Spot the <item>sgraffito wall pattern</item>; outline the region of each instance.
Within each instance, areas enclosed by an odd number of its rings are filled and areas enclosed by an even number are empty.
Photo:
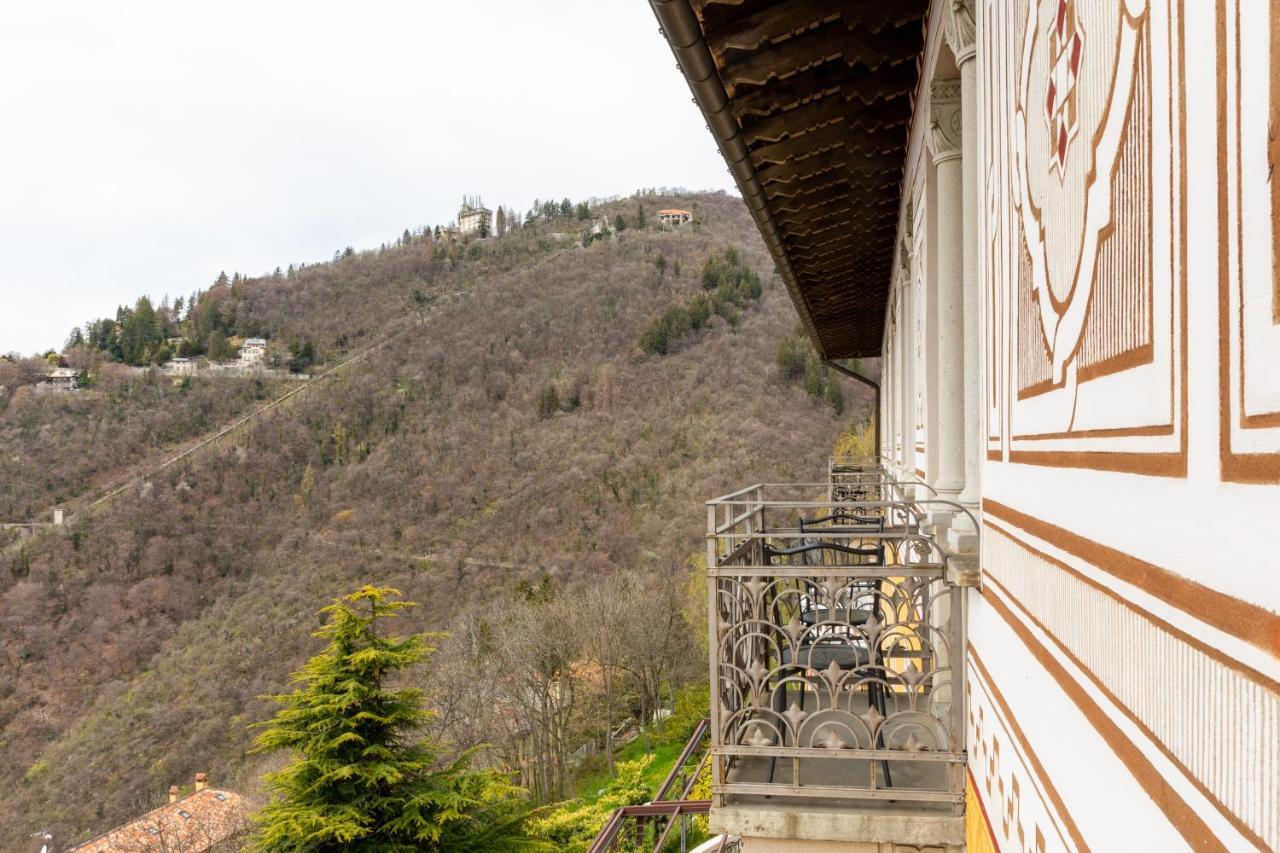
[[[1280,4],[1261,0],[971,0],[976,24],[977,179],[974,198],[981,336],[982,588],[970,598],[968,729],[970,841],[980,850],[1181,849],[1280,849],[1280,587],[1274,582],[1274,521],[1280,517],[1280,177]],[[906,182],[922,200],[899,239],[922,257],[939,225],[921,213],[930,203],[925,143],[914,138]],[[943,80],[956,76],[954,41],[938,35],[961,0],[935,0],[924,66]],[[917,418],[927,425],[936,377],[928,374],[929,312],[915,323]],[[916,279],[917,311],[927,305],[928,278]]]
[[[1181,115],[1182,69],[1176,5],[1104,0],[1019,0],[986,5],[985,58],[992,112],[989,144],[995,163],[988,175],[986,226],[988,300],[993,309],[1011,305],[1012,346],[991,353],[1003,362],[1013,386],[1000,388],[987,443],[1007,448],[1011,462],[1180,476],[1185,470],[1184,266],[1179,248],[1183,231]],[[1001,340],[1006,312],[992,309],[986,320],[988,340]]]
[[[1276,11],[1264,3],[1225,0],[1220,20],[1219,88],[1220,202],[1221,464],[1225,480],[1244,482],[1280,482],[1280,323],[1280,299],[1277,295],[1277,265],[1280,225],[1277,180],[1274,172],[1280,147],[1276,117],[1280,93],[1274,84],[1280,74],[1280,28]]]

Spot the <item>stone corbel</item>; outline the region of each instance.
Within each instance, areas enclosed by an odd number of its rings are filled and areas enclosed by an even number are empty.
[[[930,88],[930,122],[928,136],[928,146],[935,165],[961,157],[962,151],[961,96],[961,86],[959,78],[934,79]]]
[[[958,68],[974,58],[976,50],[975,39],[976,31],[972,0],[950,0],[947,8],[945,28],[945,38],[954,55]]]

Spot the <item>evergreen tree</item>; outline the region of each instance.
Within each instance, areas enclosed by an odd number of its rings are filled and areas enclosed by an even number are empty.
[[[556,388],[554,384],[548,383],[541,392],[538,398],[537,408],[538,414],[541,419],[547,419],[554,415],[560,408],[560,399]]]
[[[574,211],[573,206],[569,198],[565,197],[561,202],[559,210],[559,215],[566,218],[572,216]]]
[[[449,851],[533,849],[533,844],[519,835],[523,814],[521,792],[496,773],[469,770],[470,753],[442,766],[439,746],[431,739],[417,737],[432,715],[424,709],[420,690],[387,688],[384,681],[422,662],[431,652],[421,636],[391,637],[379,633],[380,621],[411,605],[396,590],[366,586],[323,609],[328,623],[315,635],[328,640],[328,646],[292,676],[299,689],[272,698],[283,706],[263,727],[256,744],[257,751],[289,751],[293,761],[265,778],[274,796],[258,816],[258,847],[265,851]]]
[[[156,312],[149,298],[144,296],[138,299],[133,311],[124,311],[121,334],[121,350],[122,360],[131,365],[140,366],[150,362],[152,348],[163,338]]]
[[[618,214],[615,218],[615,230],[619,232],[625,230],[626,226],[625,220],[621,214]]]
[[[507,218],[504,208],[500,205],[496,212],[496,233],[499,238],[505,235],[507,228],[506,220]]]
[[[828,382],[825,395],[825,399],[833,409],[837,415],[843,414],[845,406],[843,394],[838,381],[833,377],[828,377]]]
[[[587,202],[579,202],[576,207],[576,213],[578,221],[585,221],[591,219],[591,213],[590,208]]]
[[[212,361],[224,361],[229,359],[231,355],[231,349],[224,334],[219,329],[215,329],[209,334],[206,352],[208,358]]]
[[[635,221],[636,223],[636,227],[642,229],[646,226],[646,222],[645,213],[643,207],[640,203],[637,203],[637,209]]]

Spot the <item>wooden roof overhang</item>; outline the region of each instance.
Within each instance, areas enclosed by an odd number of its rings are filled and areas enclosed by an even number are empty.
[[[891,278],[903,173],[929,0],[649,0],[664,34],[773,256],[812,339],[822,355],[831,359],[880,355]]]

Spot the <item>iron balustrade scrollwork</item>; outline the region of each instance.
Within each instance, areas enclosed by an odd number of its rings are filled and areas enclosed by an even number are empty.
[[[762,484],[708,502],[708,606],[711,647],[713,795],[717,805],[757,797],[930,801],[959,812],[964,790],[963,695],[964,608],[962,591],[947,582],[946,553],[925,530],[926,505],[886,489],[877,500],[809,500],[828,484]],[[880,489],[889,481],[866,479]]]

